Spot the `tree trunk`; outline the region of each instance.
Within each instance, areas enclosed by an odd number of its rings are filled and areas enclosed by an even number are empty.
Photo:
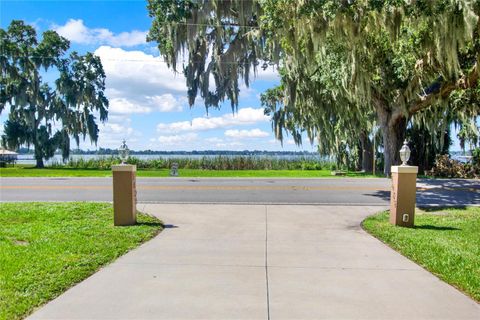
[[[35,143],[34,146],[35,150],[34,151],[36,163],[36,168],[44,168],[43,156],[42,154],[41,147]]]
[[[362,163],[363,165],[363,150],[362,145],[359,140],[356,146],[357,150],[356,149],[358,156],[355,160],[355,169],[356,171],[360,171],[363,170]]]
[[[383,135],[384,173],[387,177],[391,175],[391,166],[400,164],[399,150],[402,146],[406,133],[407,119],[404,115],[396,110],[385,108],[377,108],[377,115]]]
[[[366,172],[372,172],[373,166],[373,144],[371,140],[369,139],[368,134],[364,131],[363,130],[360,134],[361,152],[362,150],[361,157],[362,161],[361,162],[362,170]]]
[[[36,158],[36,168],[44,168],[44,165],[43,158]]]

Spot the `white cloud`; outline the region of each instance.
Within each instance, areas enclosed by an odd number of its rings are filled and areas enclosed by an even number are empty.
[[[182,111],[182,105],[187,103],[187,98],[183,97],[179,99],[175,98],[172,94],[164,94],[162,95],[157,95],[152,97],[148,97],[148,100],[150,100],[152,105],[156,107],[154,108],[158,110],[158,111],[163,112]]]
[[[291,139],[288,139],[284,142],[288,145],[296,145],[295,141],[293,140],[295,139],[289,138]]]
[[[159,147],[166,146],[171,146],[184,145],[185,143],[189,143],[197,140],[198,136],[196,133],[186,133],[188,134],[178,135],[168,135],[158,136],[157,141],[162,145]]]
[[[258,68],[255,80],[274,81],[279,81],[280,79],[279,73],[277,67],[273,66],[268,66],[265,70],[261,67]]]
[[[241,142],[236,140],[226,140],[216,137],[210,137],[212,138],[207,138],[203,140],[207,143],[209,149],[213,149],[232,150],[239,150],[244,148],[245,147],[244,143]]]
[[[69,19],[63,26],[55,25],[52,27],[58,33],[73,42],[81,44],[93,45],[96,44],[103,44],[115,46],[131,47],[142,44],[146,44],[146,39],[147,31],[134,30],[130,32],[122,32],[118,34],[115,34],[109,30],[104,28],[88,28],[81,19]]]
[[[124,98],[111,98],[109,101],[109,111],[112,113],[122,114],[139,113],[146,113],[152,111],[148,107],[137,104],[128,99],[123,97]]]
[[[182,111],[184,103],[186,105],[186,99],[181,98],[177,99],[171,94],[163,94],[154,96],[136,97],[133,99],[123,97],[121,98],[110,98],[109,103],[109,110],[111,113],[118,114],[145,113],[149,113],[153,111],[166,112],[175,112]],[[109,92],[110,97],[114,97],[117,95],[111,91]]]
[[[269,133],[261,130],[257,128],[256,129],[248,130],[239,130],[235,129],[231,130],[226,130],[224,134],[228,137],[231,138],[235,139],[256,138],[261,138],[268,137]]]
[[[251,125],[260,122],[265,122],[269,121],[268,116],[264,115],[264,109],[260,108],[256,109],[252,108],[242,108],[235,114],[226,114],[220,117],[201,117],[195,118],[191,121],[185,121],[169,123],[161,123],[157,125],[157,131],[161,132],[166,131],[180,132],[187,131],[203,131],[240,125]]]
[[[132,132],[133,134],[133,130],[131,127],[127,127],[123,125],[115,123],[107,123],[104,128],[104,133],[109,133],[126,135],[127,136],[131,135]]]
[[[142,139],[138,139],[142,136],[141,132],[136,131],[132,127],[132,123],[131,119],[124,115],[109,115],[108,122],[104,124],[100,124],[99,127],[100,132],[99,137],[98,146],[103,147],[117,148],[120,144],[123,139],[126,139],[128,147],[132,149],[138,147],[137,143]]]
[[[151,89],[163,88],[164,94],[167,91],[182,92],[186,92],[185,77],[181,74],[175,74],[160,57],[155,57],[138,50],[128,51],[119,48],[115,48],[108,46],[101,46],[94,53],[101,58],[104,69],[107,74],[107,84],[116,88],[120,86],[122,90],[141,90],[137,93],[143,94],[146,90],[151,95]]]
[[[223,143],[223,139],[221,139],[217,137],[213,137],[211,138],[206,138],[205,141],[210,144],[214,144]]]
[[[99,56],[106,74],[106,94],[110,101],[110,112],[121,114],[160,112],[175,112],[182,111],[183,107],[187,105],[188,101],[185,95],[186,91],[185,80],[183,75],[174,74],[166,65],[161,58],[152,56],[141,51],[127,51],[120,48],[114,48],[107,46],[101,46],[95,51],[95,55]]]
[[[239,86],[240,93],[239,98],[241,99],[245,99],[258,95],[258,92],[254,89],[251,86],[247,87],[244,82],[241,82]]]
[[[207,143],[209,149],[214,149],[233,150],[238,150],[243,149],[245,148],[245,144],[237,140],[228,139],[226,140],[216,137],[210,137],[212,138],[207,138],[203,140]]]
[[[220,149],[235,150],[239,150],[244,148],[245,146],[246,145],[242,143],[237,141],[232,141],[234,142],[224,142],[215,144],[215,147]]]

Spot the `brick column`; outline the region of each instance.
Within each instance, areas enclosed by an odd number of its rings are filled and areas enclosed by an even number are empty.
[[[119,226],[134,225],[136,222],[136,165],[112,165],[113,181],[113,194],[114,216],[114,225]]]
[[[414,166],[392,166],[391,170],[392,174],[391,205],[390,203],[390,223],[398,226],[409,227],[414,227],[414,216],[416,204],[416,180],[418,171],[418,167]]]

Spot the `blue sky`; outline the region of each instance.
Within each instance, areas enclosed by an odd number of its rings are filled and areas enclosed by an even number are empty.
[[[275,70],[261,71],[249,89],[242,85],[239,103],[239,112],[233,116],[229,101],[219,110],[210,109],[207,117],[202,99],[197,99],[195,106],[191,110],[187,103],[184,75],[172,73],[158,55],[155,43],[145,43],[145,36],[151,22],[146,7],[146,1],[136,0],[98,1],[94,0],[72,1],[22,1],[0,0],[0,28],[6,28],[13,19],[20,19],[34,26],[39,34],[47,29],[54,29],[71,41],[71,49],[83,53],[90,50],[100,56],[107,76],[107,96],[110,101],[109,121],[100,127],[100,136],[97,147],[117,148],[124,138],[131,149],[176,150],[296,150],[316,151],[316,147],[309,144],[306,138],[303,146],[295,146],[292,139],[287,138],[282,145],[274,139],[269,119],[263,114],[259,99],[260,93],[278,83],[279,79]],[[82,148],[97,149],[88,141],[80,143]],[[1,125],[5,121],[6,113],[0,116]],[[457,141],[451,150],[459,150]]]
[[[83,53],[87,51],[94,52],[101,57],[107,76],[107,96],[110,101],[109,122],[100,127],[99,147],[117,148],[124,137],[131,149],[176,150],[203,150],[210,149],[233,150],[316,150],[308,142],[302,147],[295,146],[292,140],[287,138],[283,146],[274,139],[269,119],[264,115],[260,105],[259,96],[262,91],[278,83],[278,76],[275,70],[261,71],[249,89],[242,85],[238,113],[233,115],[228,101],[220,110],[209,110],[208,117],[201,99],[197,99],[195,106],[190,110],[187,102],[184,75],[172,73],[158,55],[155,43],[145,43],[145,36],[150,26],[151,20],[148,16],[145,1],[16,1],[2,0],[0,4],[1,20],[0,24],[3,29],[14,19],[21,19],[34,26],[39,34],[48,29],[54,29],[71,41],[71,49]],[[95,149],[88,141],[81,144],[82,148]],[[3,114],[0,118],[2,124],[7,116]]]

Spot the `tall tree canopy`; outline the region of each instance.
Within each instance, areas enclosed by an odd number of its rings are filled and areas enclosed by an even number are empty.
[[[100,59],[92,54],[80,55],[75,52],[66,55],[70,45],[68,40],[60,36],[54,31],[44,31],[42,40],[38,41],[35,29],[21,21],[12,21],[7,30],[0,29],[0,61],[2,77],[0,81],[0,113],[7,108],[9,112],[2,138],[3,145],[16,149],[22,145],[33,145],[37,167],[43,167],[43,160],[52,157],[57,149],[61,149],[64,159],[70,155],[70,138],[73,137],[78,145],[81,137],[85,139],[87,135],[93,143],[97,141],[99,129],[95,119],[97,113],[101,122],[107,121],[108,101],[104,94],[105,86],[105,75]],[[43,78],[46,74],[59,76],[55,81],[47,82]]]
[[[402,143],[409,121],[420,123],[429,130],[444,132],[452,119],[466,124],[479,114],[478,99],[465,104],[464,92],[471,91],[467,96],[476,97],[479,90],[479,73],[478,66],[480,47],[480,0],[347,0],[343,1],[333,0],[312,1],[308,0],[263,0],[253,1],[231,0],[149,0],[149,10],[154,19],[149,38],[158,42],[161,54],[176,68],[175,62],[182,59],[181,53],[186,52],[188,56],[184,69],[192,105],[198,88],[208,107],[228,97],[234,107],[237,103],[239,75],[248,85],[249,69],[262,61],[277,64],[281,71],[281,86],[265,93],[261,101],[272,118],[275,133],[281,140],[284,130],[291,132],[296,141],[300,142],[301,132],[306,131],[310,139],[319,141],[320,151],[331,152],[347,144],[352,148],[361,137],[369,137],[375,124],[379,124],[383,138],[385,173],[389,174],[391,165],[399,162],[398,151]],[[209,80],[213,74],[217,91],[210,93]]]
[[[264,13],[261,24],[268,30],[276,30],[276,36],[270,41],[281,44],[287,58],[283,59],[284,73],[282,78],[281,113],[290,114],[284,110],[310,114],[309,109],[318,108],[321,113],[320,119],[330,119],[329,107],[332,103],[336,114],[344,119],[369,118],[360,117],[373,111],[382,130],[385,162],[385,172],[389,173],[391,165],[399,162],[398,151],[405,136],[407,124],[410,119],[425,124],[429,130],[445,131],[452,117],[472,121],[472,117],[479,114],[478,102],[453,105],[450,98],[453,93],[471,88],[478,88],[479,32],[479,2],[453,0],[431,1],[384,1],[376,0],[354,1],[311,1],[267,0],[263,2]],[[310,128],[294,117],[292,122],[302,128]],[[321,93],[329,98],[321,100],[313,97]],[[367,120],[357,131],[369,126]],[[275,123],[280,128],[282,123]]]
[[[239,79],[243,78],[248,87],[251,69],[255,71],[261,57],[262,38],[258,36],[258,21],[261,10],[259,2],[254,0],[215,0],[211,1],[181,0],[149,0],[148,8],[150,16],[154,18],[147,40],[157,42],[159,50],[166,60],[169,66],[178,72],[178,61],[184,61],[181,71],[186,75],[189,101],[191,107],[199,94],[204,100],[206,107],[218,107],[220,103],[226,99],[230,100],[233,109],[238,105],[239,85]],[[216,90],[211,90],[212,80]]]

